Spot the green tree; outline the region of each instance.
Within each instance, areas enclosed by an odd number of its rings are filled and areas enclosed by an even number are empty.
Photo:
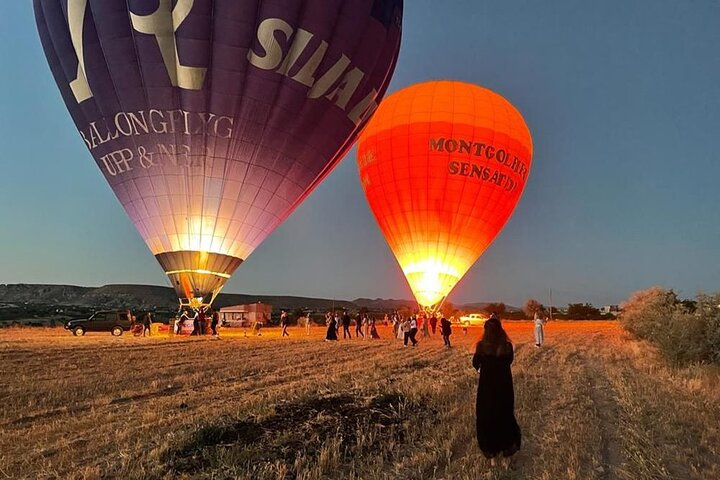
[[[673,290],[666,290],[660,287],[653,287],[635,293],[624,303],[621,321],[624,327],[636,336],[654,342],[668,359],[677,364],[684,364],[692,362],[720,362],[720,293],[712,295],[701,294],[693,301],[681,300]]]
[[[525,313],[528,318],[533,318],[536,312],[537,313],[541,314],[544,310],[544,306],[537,300],[532,298],[527,300],[523,308],[523,312]]]
[[[454,315],[459,317],[459,311],[452,302],[445,302],[440,310],[439,314],[446,317],[447,318],[449,318]]]
[[[300,318],[304,317],[305,313],[303,309],[301,308],[295,308],[292,313],[288,312],[289,318],[289,322],[292,324],[298,324]]]
[[[589,319],[599,319],[603,318],[600,311],[589,303],[576,303],[574,304],[568,304],[568,318],[576,320]]]
[[[485,313],[490,314],[495,313],[501,317],[505,316],[506,310],[506,305],[501,302],[499,303],[488,303],[484,310]]]

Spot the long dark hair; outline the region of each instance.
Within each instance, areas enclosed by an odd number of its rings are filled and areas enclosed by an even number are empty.
[[[476,346],[476,353],[480,353],[498,356],[509,353],[512,349],[512,343],[497,317],[493,316],[484,323],[484,332],[482,337]]]

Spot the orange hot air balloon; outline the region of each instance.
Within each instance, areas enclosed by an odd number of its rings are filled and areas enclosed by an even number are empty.
[[[436,311],[449,293],[495,238],[512,213],[522,193],[531,167],[532,147],[531,135],[521,115],[506,99],[487,89],[471,84],[449,81],[435,81],[411,86],[385,99],[360,137],[358,157],[359,174],[368,202],[385,237],[407,279],[419,305],[427,311]]]

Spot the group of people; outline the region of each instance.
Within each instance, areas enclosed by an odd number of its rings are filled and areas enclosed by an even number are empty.
[[[180,315],[175,321],[173,330],[175,334],[180,334],[182,329],[182,325],[188,322],[192,321],[193,329],[190,336],[199,336],[211,333],[213,337],[219,337],[217,328],[220,320],[219,311],[213,310],[209,307],[202,307],[197,310],[183,309]]]
[[[138,336],[151,336],[151,327],[153,323],[154,318],[154,314],[151,312],[146,312],[141,316],[139,322],[136,316],[132,314],[130,310],[127,310],[127,315],[130,320],[130,331],[134,334]]]
[[[327,328],[325,341],[338,341],[340,328],[342,326],[344,339],[352,339],[351,326],[353,321],[348,312],[344,310],[341,317],[338,313],[327,312],[325,317]],[[366,339],[380,339],[376,326],[376,319],[365,314],[359,314],[355,317],[355,337]]]
[[[414,347],[418,345],[417,335],[418,331],[422,331],[424,337],[429,337],[436,334],[438,326],[446,348],[451,348],[450,338],[452,331],[452,322],[443,316],[439,319],[434,315],[427,318],[421,315],[412,315],[404,318],[401,314],[394,313],[391,318],[386,313],[383,321],[385,325],[392,325],[393,331],[393,337],[402,340],[406,348],[409,344]],[[343,311],[342,314],[328,312],[325,317],[327,329],[325,341],[337,341],[340,337],[340,330],[342,326],[342,339],[353,339],[351,328],[353,320],[347,311]],[[376,326],[376,319],[365,314],[358,313],[354,321],[356,338],[371,339],[380,339]],[[282,327],[285,333],[286,327]],[[281,316],[281,326],[283,325]]]
[[[434,314],[428,317],[421,314],[415,315],[405,318],[401,315],[394,314],[392,320],[393,330],[395,337],[402,340],[406,348],[410,342],[414,348],[418,343],[416,336],[418,331],[422,331],[423,337],[428,338],[435,335],[438,329],[438,326],[446,348],[451,348],[450,337],[452,333],[452,322],[443,316],[439,320]]]

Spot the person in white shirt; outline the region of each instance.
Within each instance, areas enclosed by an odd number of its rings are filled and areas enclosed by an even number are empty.
[[[410,327],[407,338],[405,342],[405,346],[407,346],[407,339],[408,339],[412,342],[412,346],[415,347],[418,343],[415,337],[418,330],[418,326],[417,319],[414,315],[409,322],[409,327]]]
[[[536,348],[540,348],[544,342],[544,326],[545,320],[541,317],[537,311],[534,315],[534,326],[535,344]]]
[[[310,313],[308,312],[306,315],[306,333],[307,335],[311,335],[312,321]]]

